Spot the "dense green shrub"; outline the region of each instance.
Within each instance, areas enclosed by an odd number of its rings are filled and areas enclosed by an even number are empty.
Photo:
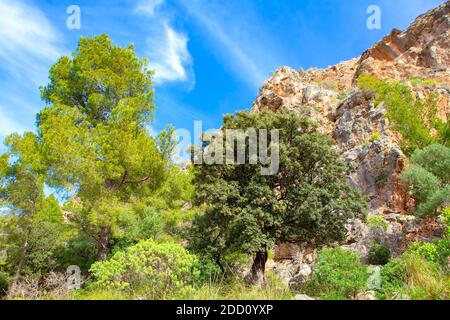
[[[64,248],[64,238],[62,235],[62,226],[54,223],[50,223],[42,221],[37,221],[34,225],[28,241],[28,253],[25,265],[24,263],[23,274],[40,277],[52,271],[57,270],[60,266],[59,254]]]
[[[413,96],[411,89],[406,85],[399,82],[389,82],[378,79],[368,74],[362,74],[358,80],[358,85],[361,89],[370,91],[375,93],[375,103],[384,103],[387,111],[387,116],[396,130],[402,134],[403,138],[402,144],[402,148],[408,155],[418,148],[423,148],[433,142],[436,142],[444,144],[448,143],[447,138],[449,130],[448,124],[439,119],[437,113],[437,100],[436,95],[432,94],[425,100],[417,99]]]
[[[388,263],[391,255],[389,248],[384,244],[378,241],[376,242],[370,246],[368,256],[368,260],[370,264],[375,265],[384,265]]]
[[[381,271],[381,285],[377,292],[377,297],[382,300],[387,299],[391,299],[400,298],[404,297],[406,289],[405,282],[407,277],[405,263],[400,259],[398,258],[393,260],[384,266]]]
[[[423,149],[415,151],[411,156],[411,162],[415,164],[420,166],[434,175],[441,180],[446,182],[450,181],[450,148],[444,146],[440,144],[431,144]]]
[[[445,222],[447,226],[446,237],[450,237],[450,207],[446,207],[443,211],[442,218],[444,222]]]
[[[368,217],[367,222],[367,223],[371,230],[376,231],[374,230],[380,229],[384,231],[385,231],[388,229],[389,225],[380,215],[372,215]]]
[[[65,250],[63,250],[60,254],[59,260],[64,269],[71,265],[78,265],[83,273],[87,273],[91,265],[96,261],[97,255],[97,248],[95,244],[88,238],[84,234],[80,233],[81,234],[76,235],[67,241]]]
[[[146,299],[166,299],[176,294],[184,293],[192,289],[193,285],[199,281],[200,277],[200,263],[197,257],[175,243],[157,243],[152,240],[147,240],[139,243],[123,251],[117,252],[113,257],[106,261],[95,263],[90,270],[97,281],[95,283],[99,288],[110,289],[114,289],[139,295],[143,295]]]
[[[417,209],[415,213],[419,218],[425,215],[438,215],[443,206],[450,200],[450,186],[448,185],[450,168],[450,148],[437,144],[433,144],[421,150],[416,150],[411,157],[412,164],[407,170],[403,172],[401,178],[408,188],[410,193],[416,201]]]
[[[423,168],[417,165],[413,164],[407,170],[402,173],[401,178],[403,182],[409,186],[409,191],[416,201],[417,206],[418,205],[425,202],[434,192],[440,188],[440,184],[438,179],[431,173]]]
[[[431,262],[439,264],[444,270],[448,267],[448,263],[450,256],[450,206],[444,209],[442,217],[443,221],[446,223],[447,227],[442,238],[443,239],[436,240],[432,242],[415,242],[410,245],[409,251],[422,257]]]
[[[428,261],[419,255],[408,252],[398,258],[393,260],[384,266],[381,272],[381,285],[377,292],[378,299],[402,299],[407,298],[415,300],[445,300],[449,298],[450,290],[450,278],[437,264]]]
[[[434,216],[438,216],[439,211],[438,209],[450,201],[450,186],[447,185],[437,190],[428,198],[426,202],[419,204],[416,210],[415,215],[418,217],[420,217],[433,214]]]
[[[427,260],[431,262],[440,264],[442,267],[447,268],[448,260],[450,256],[450,240],[448,236],[444,238],[430,243],[419,242],[415,242],[410,245],[409,251],[423,257]]]
[[[354,299],[359,292],[363,291],[366,287],[368,277],[367,266],[361,264],[359,256],[351,251],[336,247],[338,248],[325,249],[321,250],[318,256],[317,262],[313,269],[313,275],[307,286],[307,290],[311,295],[319,297],[323,299],[341,300],[348,299]]]
[[[121,250],[142,240],[155,239],[163,234],[165,223],[162,213],[151,207],[146,207],[141,210],[132,210],[127,217],[127,222],[128,226],[124,229],[120,237],[115,240],[115,251]]]

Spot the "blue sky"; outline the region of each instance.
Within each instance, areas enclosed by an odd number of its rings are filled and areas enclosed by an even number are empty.
[[[440,4],[443,0],[231,0],[224,1],[182,0],[102,0],[98,1],[22,0],[0,0],[0,139],[13,132],[34,131],[35,115],[44,105],[39,96],[38,86],[46,84],[49,68],[60,56],[69,54],[75,50],[80,36],[90,36],[108,33],[115,43],[124,46],[134,42],[138,56],[150,58],[151,66],[156,70],[155,83],[157,112],[153,128],[157,132],[171,122],[176,127],[192,130],[194,120],[202,120],[204,129],[220,127],[223,114],[250,108],[259,88],[266,78],[280,66],[287,65],[295,68],[326,67],[357,56],[395,28],[404,29],[420,14]],[[81,10],[81,30],[70,30],[66,27],[67,9],[71,5],[78,5]],[[374,4],[381,8],[381,30],[369,30],[366,26],[368,6]]]

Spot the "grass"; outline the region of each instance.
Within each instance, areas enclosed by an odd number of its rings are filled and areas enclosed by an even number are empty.
[[[183,300],[292,300],[293,296],[289,288],[280,281],[275,275],[268,273],[267,278],[267,282],[263,285],[258,287],[248,284],[242,279],[237,277],[230,279],[225,279],[203,283],[200,287],[172,295],[164,299]],[[85,290],[81,289],[72,294],[70,299],[75,300],[141,300],[145,296],[145,292],[136,293],[132,296],[128,296],[117,290],[104,290],[95,288]]]
[[[378,299],[389,299],[407,298],[413,300],[446,300],[450,298],[450,276],[441,269],[437,264],[430,262],[416,254],[407,253],[392,261],[382,269],[382,285],[381,289],[378,293]]]
[[[285,285],[274,275],[269,273],[265,284],[259,287],[250,285],[241,279],[234,278],[230,280],[224,281],[206,283],[199,288],[189,297],[184,297],[193,300],[292,300],[293,296],[289,288]]]
[[[408,289],[411,300],[431,300],[450,299],[450,277],[441,272],[437,266],[420,257],[413,255],[405,255],[405,265],[408,275],[406,281],[406,285]]]

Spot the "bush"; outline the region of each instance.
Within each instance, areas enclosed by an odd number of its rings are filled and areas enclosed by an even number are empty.
[[[413,154],[411,158],[412,165],[401,175],[402,179],[409,189],[416,202],[417,207],[416,216],[421,217],[425,215],[438,215],[442,206],[450,200],[450,187],[448,183],[450,176],[450,148],[437,144],[433,144],[421,150],[416,150]]]
[[[401,178],[403,182],[409,186],[409,191],[416,201],[416,204],[419,205],[426,202],[427,199],[437,190],[439,190],[440,186],[439,180],[431,173],[418,165],[412,164],[406,171],[402,173]]]
[[[388,228],[389,224],[379,215],[373,215],[368,217],[367,222],[371,230],[375,231],[379,229],[386,231]]]
[[[147,299],[165,299],[169,298],[175,294],[184,293],[192,289],[192,286],[198,282],[200,277],[200,264],[198,258],[177,244],[173,243],[157,243],[151,240],[141,242],[134,246],[130,247],[124,251],[117,252],[113,257],[106,261],[95,263],[90,270],[96,280],[95,285],[102,289],[114,289],[128,293],[133,293],[141,295]]]
[[[441,180],[446,182],[450,181],[450,148],[444,146],[439,144],[433,144],[428,146],[421,150],[417,150],[412,154],[411,158],[411,162],[422,167],[426,170],[432,173]]]
[[[442,272],[441,268],[435,264],[424,259],[424,258],[413,253],[406,253],[384,266],[381,272],[381,286],[377,293],[378,298],[383,299],[399,299],[409,298],[415,300],[444,300],[448,299],[450,293],[450,289],[449,285],[450,277]]]
[[[439,264],[444,268],[447,266],[450,255],[450,240],[448,236],[443,239],[441,239],[431,243],[415,242],[410,245],[409,251],[422,257],[426,259],[427,261]]]
[[[378,132],[373,132],[371,136],[369,141],[371,142],[375,142],[379,140],[381,136],[382,135]]]
[[[426,202],[419,204],[415,213],[416,217],[421,217],[427,215],[432,215],[437,216],[439,212],[439,208],[443,206],[444,204],[449,202],[450,198],[450,186],[446,186],[438,190],[429,197]]]
[[[133,219],[131,222],[130,226],[125,229],[124,234],[124,239],[128,242],[134,244],[141,240],[154,239],[159,235],[163,233],[165,225],[165,222],[162,216],[162,214],[155,209],[150,207],[142,209],[142,213],[138,214],[133,214]]]
[[[87,273],[91,265],[96,261],[97,255],[97,248],[95,244],[86,235],[81,234],[75,236],[67,241],[65,250],[62,250],[59,257],[60,265],[66,268],[71,265],[75,265],[79,266],[82,272]]]
[[[360,256],[350,251],[338,247],[330,249],[324,249],[319,253],[316,265],[314,266],[313,275],[307,286],[307,291],[309,291],[310,295],[317,296],[324,299],[339,300],[349,299],[354,299],[359,292],[363,291],[366,287],[368,277],[367,266],[360,264]]]
[[[370,246],[368,256],[368,260],[371,265],[384,265],[388,263],[391,255],[389,248],[386,245],[379,242],[376,242]]]
[[[446,207],[443,211],[442,218],[445,223],[447,226],[446,237],[450,237],[450,207]]]
[[[450,257],[450,208],[446,207],[444,210],[442,217],[443,221],[447,224],[447,229],[444,234],[443,238],[430,243],[426,242],[415,242],[410,245],[409,251],[423,257],[429,261],[435,263],[439,264],[444,270],[448,269],[448,264]]]
[[[387,299],[393,299],[402,298],[405,296],[406,288],[405,283],[407,275],[406,274],[406,268],[404,262],[399,258],[393,260],[384,266],[381,271],[381,283],[380,287],[377,291],[377,297],[382,300]]]
[[[402,146],[403,151],[408,154],[412,153],[415,149],[425,147],[431,143],[436,142],[447,143],[447,137],[449,130],[448,124],[440,120],[437,113],[437,102],[436,95],[431,94],[427,99],[423,100],[414,98],[410,87],[399,82],[387,82],[376,78],[368,74],[362,74],[358,80],[358,85],[362,90],[366,90],[375,94],[375,103],[384,103],[387,111],[387,117],[397,131],[401,133],[403,137]]]

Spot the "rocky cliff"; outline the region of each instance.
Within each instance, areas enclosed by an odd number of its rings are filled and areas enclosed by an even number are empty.
[[[390,246],[394,255],[400,253],[408,242],[421,237],[432,237],[439,232],[439,224],[434,221],[417,221],[410,214],[414,208],[414,202],[409,196],[399,180],[399,176],[409,162],[399,147],[401,136],[393,130],[386,116],[386,108],[382,105],[373,105],[370,94],[360,91],[356,87],[356,81],[361,74],[368,73],[382,79],[407,81],[414,78],[431,79],[433,86],[425,84],[411,86],[413,92],[419,98],[425,98],[432,92],[438,95],[439,118],[447,122],[450,108],[450,0],[431,11],[418,17],[412,25],[404,31],[394,29],[391,33],[355,59],[341,63],[323,70],[313,69],[305,71],[298,71],[288,67],[281,67],[263,85],[252,108],[253,113],[267,108],[275,111],[283,109],[291,110],[313,118],[319,123],[321,131],[332,136],[342,157],[352,168],[349,179],[352,184],[363,191],[370,199],[370,215],[380,215],[388,224],[387,231],[373,230],[360,221],[350,221],[348,227],[349,232],[346,246],[362,254],[363,258],[367,253],[367,248],[374,238],[382,238],[384,242]],[[293,245],[282,245],[277,248],[275,258],[280,262],[273,267],[282,268],[282,272],[303,277],[308,271],[307,266],[312,263],[314,254],[309,249]],[[288,260],[296,260],[297,264],[287,263],[288,267],[282,265]]]

